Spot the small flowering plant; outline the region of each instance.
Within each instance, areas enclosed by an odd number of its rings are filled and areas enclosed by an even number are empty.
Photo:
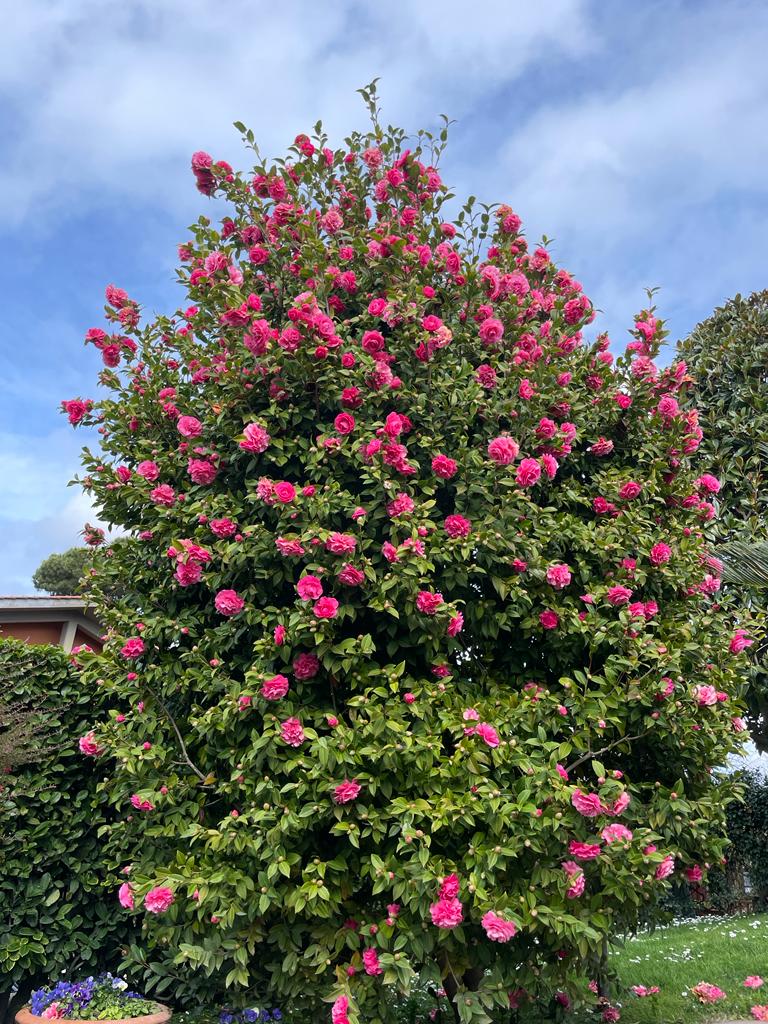
[[[451,193],[438,170],[446,134],[384,128],[370,87],[371,128],[333,149],[322,130],[295,138],[286,158],[265,164],[249,131],[240,126],[257,164],[244,174],[200,151],[191,158],[197,188],[217,200],[178,249],[184,307],[153,319],[120,287],[106,288],[106,324],[85,335],[103,358],[102,398],[64,403],[70,421],[99,429],[99,452],[85,451],[83,485],[105,520],[125,528],[121,544],[97,557],[88,598],[110,627],[102,653],[80,659],[114,707],[87,738],[83,755],[104,758],[107,791],[118,810],[112,836],[133,852],[116,896],[127,913],[141,915],[149,949],[128,962],[213,1003],[259,991],[312,1019],[344,1024],[393,1019],[393,995],[441,987],[466,1024],[508,1015],[511,1002],[536,1001],[552,1012],[588,997],[587,973],[609,936],[635,928],[682,872],[721,860],[724,807],[736,785],[714,770],[744,744],[741,698],[753,624],[733,621],[717,600],[721,564],[709,551],[718,481],[696,455],[702,436],[684,364],[662,365],[663,323],[649,307],[636,318],[624,353],[591,328],[597,312],[578,280],[525,235],[514,210],[468,202],[449,220]]]
[[[242,1010],[233,1010],[225,1009],[221,1011],[218,1018],[219,1024],[267,1024],[267,1022],[277,1022],[282,1020],[283,1016],[280,1009],[274,1008],[270,1010],[266,1009],[247,1008]]]
[[[138,1017],[155,1013],[159,1008],[157,1003],[129,990],[128,982],[107,972],[97,976],[91,976],[81,981],[62,980],[32,992],[29,1007],[32,1014],[50,1020],[64,1019],[109,1021]]]

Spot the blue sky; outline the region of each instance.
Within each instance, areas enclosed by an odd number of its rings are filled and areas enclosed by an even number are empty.
[[[75,474],[84,433],[72,431],[57,411],[61,398],[92,395],[99,361],[81,342],[88,326],[100,325],[104,285],[113,281],[153,310],[174,309],[178,301],[172,281],[176,244],[205,205],[188,170],[190,153],[200,147],[239,166],[248,166],[232,121],[241,119],[254,129],[265,153],[277,153],[321,117],[337,141],[365,120],[356,89],[378,74],[386,119],[410,129],[431,124],[443,112],[456,119],[444,173],[459,192],[510,203],[520,214],[530,237],[550,236],[556,259],[582,279],[613,338],[620,343],[647,286],[659,286],[658,305],[678,338],[734,292],[748,292],[768,284],[768,6],[763,2],[543,0],[390,0],[385,4],[335,0],[227,0],[24,0],[4,21],[0,39],[0,240],[3,252],[0,296],[0,593],[32,593],[31,574],[45,554],[71,546],[92,509],[68,481]]]

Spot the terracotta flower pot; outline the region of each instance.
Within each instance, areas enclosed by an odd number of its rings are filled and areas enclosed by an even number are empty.
[[[111,1021],[72,1020],[67,1018],[58,1018],[53,1022],[46,1018],[32,1014],[28,1007],[23,1008],[17,1013],[15,1018],[16,1024],[167,1024],[172,1015],[172,1010],[159,1003],[157,1013]]]

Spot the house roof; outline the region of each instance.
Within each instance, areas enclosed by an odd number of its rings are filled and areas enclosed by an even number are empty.
[[[63,623],[61,643],[67,650],[71,649],[73,639],[77,628],[98,641],[104,631],[103,626],[87,605],[82,597],[75,595],[1,595],[0,600],[0,624],[55,622]]]
[[[10,596],[0,595],[0,610],[33,610],[40,611],[48,608],[59,611],[64,610],[70,610],[86,612],[87,607],[83,598],[76,595],[49,595],[30,595]]]

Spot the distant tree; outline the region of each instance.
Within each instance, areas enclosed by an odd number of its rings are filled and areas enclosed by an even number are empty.
[[[768,293],[767,289],[744,298],[738,294],[699,324],[679,346],[681,357],[685,360],[694,379],[691,394],[696,403],[704,433],[703,445],[713,472],[722,478],[720,495],[722,532],[726,538],[739,540],[765,538],[768,513],[768,476],[765,447],[768,440]]]
[[[80,580],[91,557],[91,552],[85,547],[73,547],[64,552],[52,554],[45,559],[36,570],[32,578],[35,588],[53,595],[69,595],[78,593],[80,589]]]
[[[738,294],[700,323],[678,347],[693,379],[691,395],[697,407],[704,436],[702,446],[711,467],[720,479],[718,530],[723,544],[715,551],[724,563],[725,601],[741,605],[745,614],[760,614],[765,609],[768,584],[768,454],[768,288],[745,298]],[[762,751],[768,750],[768,646],[763,642],[753,648],[751,660],[751,684],[748,699],[753,740]]]

